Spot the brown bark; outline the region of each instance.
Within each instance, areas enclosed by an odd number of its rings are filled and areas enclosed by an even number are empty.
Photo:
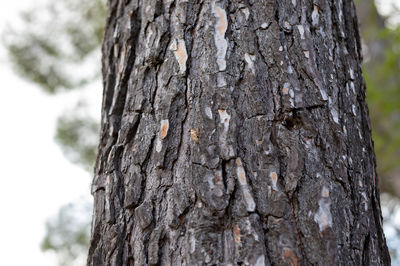
[[[365,87],[360,68],[360,43],[355,9],[352,1],[270,0],[229,1],[139,0],[110,0],[103,49],[104,95],[100,144],[92,190],[95,200],[92,234],[88,265],[312,265],[389,265],[390,261],[383,233],[375,164],[367,107],[365,103]]]

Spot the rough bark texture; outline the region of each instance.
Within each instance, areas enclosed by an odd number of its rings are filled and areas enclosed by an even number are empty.
[[[367,108],[365,101],[365,85],[360,71],[361,51],[357,20],[353,2],[341,0],[250,0],[244,1],[126,0],[110,0],[103,49],[104,94],[101,137],[92,190],[95,200],[92,237],[87,265],[389,265],[390,261],[383,232],[374,154]]]

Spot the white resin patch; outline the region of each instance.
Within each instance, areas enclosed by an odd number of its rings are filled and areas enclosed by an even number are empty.
[[[220,88],[225,87],[227,84],[223,73],[218,73],[217,78],[217,87]]]
[[[227,144],[227,140],[229,128],[230,118],[231,120],[231,115],[228,114],[226,110],[220,109],[218,111],[220,118],[220,123],[224,125],[224,128],[222,132],[219,137],[220,144],[222,152],[227,156],[234,156],[234,154],[235,154],[233,149],[232,146]]]
[[[314,9],[311,15],[312,21],[312,25],[315,26],[319,23],[319,9],[317,5],[314,5]]]
[[[248,20],[250,13],[248,8],[243,8],[242,11],[245,15],[246,19],[247,20]]]
[[[252,195],[250,191],[248,186],[246,174],[240,158],[237,158],[236,163],[237,166],[236,171],[237,177],[243,193],[244,199],[245,203],[246,201],[247,209],[249,212],[253,212],[255,209],[255,203]]]
[[[294,93],[293,89],[290,89],[289,92],[290,97],[293,98],[294,97]]]
[[[215,187],[214,180],[213,181],[214,177],[211,175],[206,175],[206,178],[210,188],[213,189]]]
[[[206,108],[205,106],[205,112],[206,116],[210,119],[213,119],[212,111],[211,108],[207,106]]]
[[[356,94],[354,82],[350,82],[350,86],[354,94]]]
[[[304,33],[305,33],[303,25],[297,25],[297,27],[301,37],[301,39],[305,39],[305,37]]]
[[[169,49],[173,51],[176,51],[177,49],[177,43],[176,39],[173,39],[171,42]]]
[[[161,152],[162,148],[162,142],[158,137],[156,140],[156,150],[158,153]]]
[[[318,211],[315,215],[314,217],[314,221],[319,225],[320,232],[324,231],[327,228],[332,227],[332,217],[330,209],[330,206],[331,202],[329,196],[329,189],[324,186],[323,187],[321,193],[321,197],[318,203],[319,203],[319,207]]]
[[[253,75],[255,74],[255,69],[254,65],[255,57],[254,55],[250,55],[247,53],[245,53],[245,60],[247,64],[248,67]]]
[[[349,69],[349,70],[350,77],[353,81],[355,77],[354,76],[354,72],[352,68]]]
[[[253,198],[248,187],[248,186],[244,187],[243,188],[243,193],[244,197],[247,207],[247,211],[252,212],[254,211],[256,206]]]
[[[354,116],[358,115],[357,114],[356,108],[355,105],[352,105],[352,111]]]
[[[238,178],[238,180],[241,186],[243,186],[247,185],[247,180],[246,176],[245,171],[241,163],[241,160],[240,163],[237,163],[238,165],[236,169],[236,173]],[[239,158],[238,160],[240,160]]]
[[[196,246],[196,240],[193,233],[192,233],[190,237],[190,253],[194,254],[193,253],[195,252]]]
[[[288,21],[284,21],[283,26],[286,30],[290,30],[291,31],[292,30],[292,26]]]
[[[221,122],[224,126],[224,132],[228,132],[230,119],[231,117],[227,112],[226,110],[218,110],[220,118],[220,124]]]
[[[363,199],[364,209],[366,212],[368,209],[368,198],[365,192],[362,192],[361,194],[364,200]]]
[[[267,265],[265,263],[265,257],[266,256],[262,255],[258,257],[256,262],[255,265],[256,266],[263,266]]]
[[[339,124],[339,120],[338,113],[335,108],[331,108],[330,112],[335,123]]]
[[[212,8],[213,13],[215,16],[217,20],[217,22],[215,26],[215,32],[214,37],[215,45],[217,49],[216,58],[217,56],[217,64],[219,68],[219,71],[224,71],[226,68],[226,62],[225,58],[227,49],[227,41],[225,38],[225,34],[227,29],[228,23],[227,17],[226,15],[226,11],[217,5],[213,2]]]
[[[320,89],[320,91],[322,98],[324,101],[328,100],[328,96],[324,90],[322,89]]]
[[[342,8],[343,3],[342,5],[342,0],[339,0],[338,11],[339,9],[339,21],[342,22],[343,20],[343,14],[342,10],[343,6]]]

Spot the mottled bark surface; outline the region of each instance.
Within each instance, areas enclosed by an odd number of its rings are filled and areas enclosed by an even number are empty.
[[[92,238],[87,265],[389,265],[390,261],[383,233],[374,155],[367,107],[365,103],[365,85],[360,71],[361,51],[355,8],[352,1],[271,0],[225,1],[145,0],[110,0],[103,49],[104,94],[101,137],[92,190],[95,200]]]

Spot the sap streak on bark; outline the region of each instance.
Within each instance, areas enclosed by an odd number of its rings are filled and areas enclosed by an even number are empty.
[[[382,229],[376,168],[365,96],[365,87],[360,68],[360,42],[353,2],[340,0],[326,1],[225,0],[213,1],[161,0],[110,0],[102,50],[103,60],[104,94],[100,143],[92,189],[95,198],[92,235],[88,259],[89,266],[121,265],[389,265],[390,261]]]

